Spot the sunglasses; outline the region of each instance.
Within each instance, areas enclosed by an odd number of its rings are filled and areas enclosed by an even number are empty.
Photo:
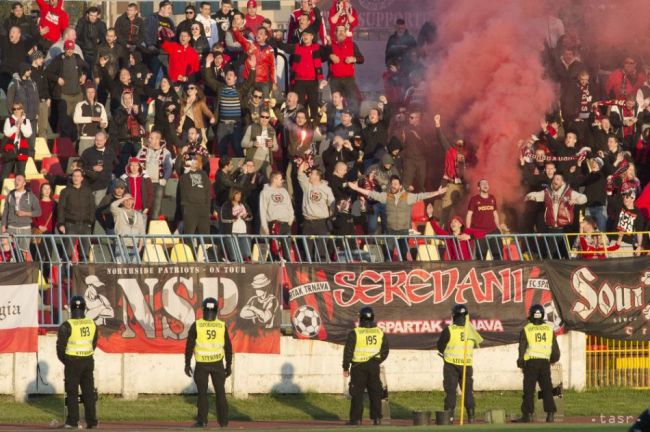
[[[270,119],[270,116],[266,115],[268,116],[260,116],[260,118],[265,119]]]
[[[19,111],[24,109],[20,107],[19,107],[13,107],[12,110],[15,111]]]
[[[193,11],[186,11],[185,14],[188,15],[193,15],[196,13]]]
[[[197,87],[193,86],[191,86],[187,88],[189,89],[187,90],[197,90]]]
[[[253,99],[262,99],[262,95],[253,95]]]

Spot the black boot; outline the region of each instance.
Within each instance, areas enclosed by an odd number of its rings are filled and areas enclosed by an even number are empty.
[[[549,412],[548,414],[547,412],[546,422],[549,423],[554,423],[554,414],[553,412]]]
[[[361,425],[361,422],[358,420],[350,420],[345,424],[348,426],[357,426]]]
[[[520,423],[532,423],[533,421],[532,415],[528,413],[524,413],[521,418],[515,421],[515,422]]]
[[[451,410],[446,410],[448,414],[448,421],[450,425],[453,424],[454,420],[454,411],[453,409]]]
[[[377,419],[373,419],[373,425],[378,426],[376,425],[381,425],[382,423],[381,419],[379,418],[375,418]]]
[[[467,409],[467,421],[469,424],[474,423],[475,419],[475,409],[473,408],[469,408],[471,409]]]
[[[196,428],[206,428],[208,427],[207,423],[202,422],[198,421],[191,427]]]

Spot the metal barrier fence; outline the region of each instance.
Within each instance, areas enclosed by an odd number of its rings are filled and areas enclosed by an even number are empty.
[[[63,318],[63,311],[71,290],[70,278],[72,266],[78,263],[185,263],[189,262],[210,263],[263,263],[267,262],[330,263],[364,262],[464,260],[497,260],[578,259],[595,252],[580,250],[579,234],[513,234],[509,235],[491,235],[481,239],[468,242],[452,236],[276,236],[230,235],[191,236],[179,235],[157,236],[67,236],[63,235],[25,236],[0,236],[1,253],[0,262],[37,262],[39,270],[38,281],[40,295],[39,322],[44,329],[55,329]],[[650,388],[650,343],[622,341],[587,336],[586,361],[588,388],[615,386],[635,388]],[[631,256],[634,252],[630,244],[612,251],[604,247],[600,254],[608,257]]]
[[[587,372],[586,387],[591,388],[622,387],[642,389],[650,389],[650,342],[615,340],[592,336],[586,336],[587,340],[586,357],[586,368]]]

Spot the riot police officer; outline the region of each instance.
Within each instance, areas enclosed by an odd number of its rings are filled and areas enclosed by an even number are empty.
[[[455,305],[452,310],[452,323],[443,330],[437,343],[437,349],[444,359],[443,374],[443,387],[445,392],[444,409],[449,415],[450,422],[452,422],[456,405],[456,397],[457,389],[462,383],[463,369],[465,369],[465,393],[464,404],[467,411],[467,423],[473,423],[475,418],[475,403],[473,395],[473,350],[482,340],[471,324],[467,323],[468,309],[465,305]]]
[[[532,422],[533,418],[536,384],[539,383],[542,395],[544,411],[547,413],[546,422],[553,423],[556,407],[553,397],[553,386],[552,386],[550,365],[560,360],[560,351],[552,327],[545,320],[545,311],[541,305],[536,304],[530,307],[528,318],[529,322],[520,333],[519,348],[519,354],[517,362],[517,366],[523,370],[523,401],[521,407],[522,417],[519,422]]]
[[[185,372],[188,377],[192,377],[192,372],[197,387],[198,397],[197,407],[198,409],[197,420],[193,427],[207,427],[208,411],[208,380],[211,379],[215,392],[217,421],[221,427],[226,427],[228,423],[228,407],[225,392],[225,379],[231,375],[232,355],[232,346],[228,331],[224,322],[217,319],[218,311],[218,304],[216,299],[210,297],[203,300],[203,318],[193,323],[189,330],[185,352]],[[192,371],[191,364],[192,355],[194,355],[196,363],[194,371]]]
[[[366,389],[368,390],[370,405],[370,417],[375,425],[381,424],[381,408],[382,386],[380,378],[380,365],[387,357],[389,353],[389,348],[387,340],[382,330],[377,327],[374,321],[374,313],[371,307],[363,307],[359,313],[359,326],[349,333],[344,349],[343,364],[343,373],[345,377],[350,377],[350,393],[352,397],[348,425],[361,425],[363,410],[363,395]]]
[[[58,359],[64,364],[64,386],[66,395],[67,415],[65,422],[65,428],[77,428],[79,421],[79,387],[81,387],[82,397],[85,413],[86,427],[90,429],[96,427],[98,423],[96,416],[94,377],[94,363],[93,354],[97,344],[97,334],[95,322],[91,319],[85,317],[86,303],[82,296],[73,296],[69,305],[71,317],[59,327],[56,346]]]

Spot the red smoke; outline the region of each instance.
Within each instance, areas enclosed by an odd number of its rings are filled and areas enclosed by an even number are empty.
[[[544,78],[544,70],[541,60],[547,29],[543,3],[517,0],[502,0],[491,2],[478,2],[474,0],[440,0],[435,9],[439,38],[435,47],[434,65],[430,67],[428,79],[431,109],[442,114],[442,128],[451,139],[459,135],[474,149],[478,162],[467,170],[467,176],[473,187],[479,178],[489,179],[492,191],[500,202],[516,203],[523,201],[523,192],[520,187],[520,177],[517,142],[539,129],[539,121],[551,107],[556,98],[553,84]]]
[[[558,15],[565,22],[565,30],[570,33],[576,33],[581,43],[583,61],[590,65],[595,69],[601,69],[610,70],[621,66],[623,56],[630,55],[636,58],[640,66],[650,62],[650,33],[647,29],[650,25],[650,3],[646,0],[563,0],[557,4]]]

